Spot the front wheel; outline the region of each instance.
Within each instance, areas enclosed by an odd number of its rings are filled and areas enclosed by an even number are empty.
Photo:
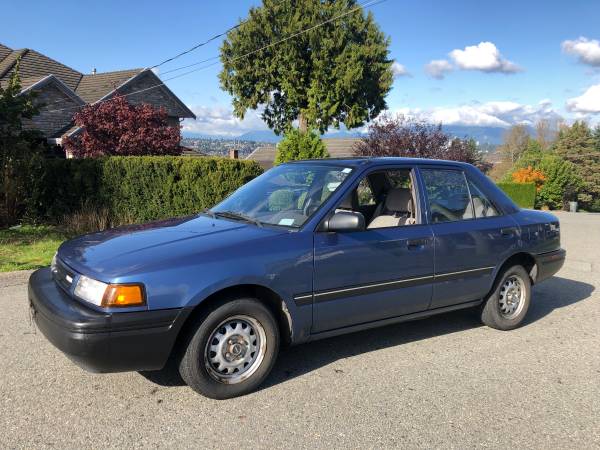
[[[198,393],[214,399],[224,399],[243,395],[253,391],[263,382],[273,367],[279,348],[279,330],[275,319],[267,307],[255,299],[235,299],[227,302],[209,311],[200,319],[196,329],[191,335],[183,352],[179,365],[180,374],[185,382]]]
[[[481,319],[484,324],[490,327],[501,330],[510,330],[519,326],[525,318],[531,302],[531,282],[528,274],[524,268],[518,264],[507,269],[500,275],[492,293],[487,298],[482,309],[481,315]]]

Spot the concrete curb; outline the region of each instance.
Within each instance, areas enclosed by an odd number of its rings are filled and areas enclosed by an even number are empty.
[[[4,272],[0,272],[0,287],[5,287],[17,285],[21,285],[27,282],[28,278],[34,270],[20,270],[22,271]]]

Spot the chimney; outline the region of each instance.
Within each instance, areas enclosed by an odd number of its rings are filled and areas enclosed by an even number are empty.
[[[94,75],[95,75],[97,71],[96,68],[93,68],[91,74]]]
[[[232,159],[238,159],[239,157],[239,151],[235,149],[230,149],[229,152],[229,158]]]

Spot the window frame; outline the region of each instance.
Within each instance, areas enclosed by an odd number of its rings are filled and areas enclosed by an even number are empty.
[[[504,211],[498,205],[490,195],[471,177],[463,171],[465,177],[467,182],[467,188],[468,188],[473,210],[475,217],[475,206],[473,202],[473,198],[469,184],[471,183],[484,195],[486,199],[493,207],[496,211],[498,213],[494,216],[478,217],[473,218],[481,220],[487,219],[491,219],[501,217],[505,215]]]
[[[414,194],[415,210],[415,216],[417,223],[407,226],[394,226],[360,230],[349,232],[351,233],[370,232],[376,232],[381,230],[398,229],[403,229],[409,227],[428,226],[427,218],[424,213],[425,211],[422,204],[424,198],[421,194],[420,178],[417,166],[407,165],[392,165],[390,166],[377,166],[365,171],[348,187],[346,191],[332,207],[323,217],[315,229],[315,232],[330,232],[323,229],[325,222],[329,220],[344,200],[346,195],[350,194],[353,190],[357,188],[361,181],[366,178],[374,194],[375,194],[369,177],[375,173],[397,170],[405,170],[409,171],[412,187]]]
[[[504,211],[487,191],[481,187],[481,185],[461,167],[437,165],[422,165],[417,168],[418,170],[419,180],[422,184],[422,189],[424,197],[425,214],[428,225],[437,225],[451,223],[467,222],[474,220],[481,220],[496,219],[506,215]],[[473,213],[473,218],[462,218],[457,220],[441,222],[433,222],[429,203],[429,199],[425,182],[422,172],[426,170],[438,170],[453,171],[462,173],[467,189],[469,196],[469,200]],[[488,200],[496,210],[498,214],[496,216],[478,217],[475,216],[475,208],[469,183],[473,183],[481,193],[485,195]]]

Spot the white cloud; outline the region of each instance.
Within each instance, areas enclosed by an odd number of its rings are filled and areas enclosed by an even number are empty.
[[[508,127],[514,124],[522,124],[533,126],[537,121],[544,119],[554,122],[563,119],[548,100],[544,100],[536,105],[527,105],[509,101],[494,101],[485,103],[425,109],[418,109],[403,108],[395,112],[421,120],[449,125]]]
[[[453,70],[452,64],[448,61],[444,59],[439,60],[433,60],[429,62],[429,63],[425,65],[425,71],[432,77],[436,79],[443,79],[447,73]]]
[[[209,135],[228,136],[236,136],[249,131],[262,130],[268,129],[260,116],[260,112],[251,110],[247,112],[245,118],[242,120],[234,116],[231,107],[217,106],[200,106],[190,107],[196,116],[196,120],[190,119],[186,119],[183,123],[182,130],[185,132],[200,133]]]
[[[590,86],[582,95],[567,100],[567,108],[573,112],[586,114],[587,113],[595,114],[600,113],[600,84]]]
[[[391,67],[392,72],[393,74],[393,78],[395,79],[399,77],[406,76],[410,76],[410,74],[403,64],[401,64],[396,61],[394,61]]]
[[[481,42],[477,45],[471,46],[467,46],[464,50],[456,49],[448,53],[459,69],[468,70],[477,70],[486,72],[514,73],[522,70],[519,66],[508,60],[503,58],[497,47],[491,42]]]
[[[575,40],[567,40],[562,43],[562,48],[564,52],[577,56],[580,62],[586,64],[597,67],[600,67],[600,41],[596,40],[591,40],[584,37],[580,37]]]

